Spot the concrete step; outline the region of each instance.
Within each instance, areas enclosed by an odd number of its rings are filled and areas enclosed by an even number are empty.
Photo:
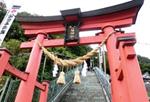
[[[106,100],[103,93],[100,83],[99,83],[95,74],[95,72],[89,72],[88,70],[87,75],[86,77],[81,77],[81,84],[77,85],[78,84],[72,84],[65,94],[63,96],[60,101],[61,102],[106,102]]]

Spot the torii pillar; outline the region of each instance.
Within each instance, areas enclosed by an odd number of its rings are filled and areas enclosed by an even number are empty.
[[[148,102],[148,98],[147,95],[143,82],[142,76],[138,62],[133,46],[135,44],[135,40],[134,36],[129,36],[127,37],[125,33],[123,38],[123,36],[119,37],[119,35],[122,35],[121,32],[116,32],[115,34],[111,35],[107,41],[106,45],[107,49],[109,65],[110,69],[111,77],[111,86],[112,102]],[[113,27],[111,26],[106,26],[103,30],[105,35],[107,35],[115,31]]]
[[[38,34],[34,43],[30,56],[26,69],[25,73],[26,72],[29,73],[28,78],[26,81],[21,81],[18,92],[16,97],[15,102],[32,102],[32,98],[34,93],[35,86],[38,73],[40,65],[42,53],[42,51],[40,47],[36,41],[36,40],[42,43],[44,39],[44,35],[42,34]]]

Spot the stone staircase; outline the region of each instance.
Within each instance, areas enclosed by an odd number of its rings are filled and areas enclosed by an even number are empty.
[[[86,77],[81,77],[81,84],[77,85],[76,84],[72,84],[65,94],[63,96],[60,101],[61,102],[107,102],[104,95],[102,88],[96,76],[94,70],[93,72],[89,72],[88,70],[87,75]]]

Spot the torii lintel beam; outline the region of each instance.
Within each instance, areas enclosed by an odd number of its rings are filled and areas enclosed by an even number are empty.
[[[104,38],[105,37],[101,34],[97,36],[84,37],[80,37],[80,41],[78,42],[74,42],[66,43],[65,44],[64,39],[49,39],[51,40],[45,39],[42,44],[44,47],[54,47],[69,46],[76,46],[80,45],[93,44],[101,43],[101,42]],[[24,42],[20,44],[22,45],[19,47],[24,49],[27,48],[32,48],[35,41],[33,40],[29,42]]]
[[[135,23],[137,14],[139,10],[143,3],[143,0],[133,0],[131,1],[113,6],[105,8],[95,10],[91,11],[83,12],[80,13],[80,18],[81,26],[79,27],[80,31],[93,30],[101,29],[106,26],[110,25],[115,27],[116,28],[124,27],[129,26]],[[53,34],[64,33],[65,31],[65,20],[63,16],[64,15],[58,15],[56,16],[23,16],[17,17],[17,20],[21,22],[22,26],[22,27],[25,31],[25,34],[30,37],[35,36],[39,33],[45,32],[43,33]],[[71,9],[69,10],[65,10],[66,14],[70,14],[70,16],[72,16],[71,14],[75,12],[76,9]]]
[[[79,42],[76,42],[64,43],[64,39],[49,39],[51,40],[45,39],[42,44],[44,47],[54,47],[69,46],[76,46],[81,45],[94,44],[98,44],[99,42],[99,44],[104,40],[105,36],[103,34],[99,34],[98,36],[82,37],[81,37]],[[23,42],[20,47],[20,48],[24,49],[28,48],[32,48],[35,42],[35,40],[33,40],[29,42]],[[135,34],[133,33],[127,33],[125,34],[120,34],[116,36],[119,37],[128,37],[133,36],[134,38]]]

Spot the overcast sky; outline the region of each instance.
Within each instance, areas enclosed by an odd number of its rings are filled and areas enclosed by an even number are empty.
[[[68,9],[73,8],[81,8],[81,11],[85,11],[92,10],[105,7],[112,5],[118,4],[124,2],[129,1],[131,0],[4,0],[7,5],[8,9],[9,8],[14,4],[18,4],[22,6],[20,10],[21,11],[25,11],[34,14],[42,15],[45,16],[56,15],[60,14],[60,10]],[[150,58],[150,42],[149,38],[150,36],[149,32],[150,26],[149,27],[150,19],[150,0],[145,0],[144,4],[141,9],[138,15],[137,19],[136,24],[128,29],[126,29],[126,32],[136,32],[137,39],[138,43],[135,46],[135,47],[137,54],[139,54],[143,56],[148,57]],[[82,34],[86,35],[93,34],[96,32],[85,32],[81,34],[84,35]]]

